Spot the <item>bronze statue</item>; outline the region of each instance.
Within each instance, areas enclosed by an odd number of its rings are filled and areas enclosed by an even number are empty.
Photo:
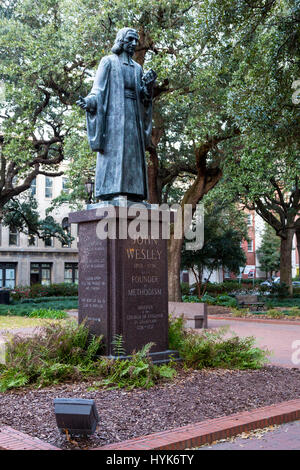
[[[152,120],[152,93],[156,75],[152,70],[143,76],[142,67],[132,59],[138,42],[138,32],[131,28],[123,28],[118,32],[115,43],[112,49],[113,54],[102,58],[97,71],[93,87],[89,95],[85,98],[80,97],[77,104],[86,110],[87,120],[87,132],[90,146],[93,151],[97,151],[97,159],[95,183],[95,196],[101,200],[113,200],[121,196],[127,196],[128,200],[135,202],[146,200],[148,196],[147,169],[145,151],[151,142]]]

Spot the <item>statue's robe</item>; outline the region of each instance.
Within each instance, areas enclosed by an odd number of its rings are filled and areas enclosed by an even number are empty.
[[[142,67],[131,59],[123,52],[120,56],[115,54],[104,57],[101,61],[97,71],[93,87],[86,99],[90,111],[87,111],[87,125],[88,137],[91,149],[98,152],[97,157],[95,184],[95,197],[105,199],[122,194],[133,200],[146,200],[148,196],[147,169],[145,154],[145,150],[150,144],[152,125],[152,102],[142,81]],[[135,100],[126,101],[125,95],[123,66],[130,67],[134,76],[133,82],[135,87]]]

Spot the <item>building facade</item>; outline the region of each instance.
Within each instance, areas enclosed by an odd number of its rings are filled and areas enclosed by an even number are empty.
[[[265,224],[262,218],[254,211],[246,211],[249,241],[244,240],[241,244],[246,256],[246,266],[241,271],[240,276],[237,276],[230,272],[223,269],[220,269],[213,272],[210,277],[210,282],[214,282],[219,283],[229,279],[236,279],[240,277],[241,279],[265,279],[265,272],[261,270],[259,259],[257,252],[261,245]],[[299,255],[296,242],[296,235],[293,240],[292,259],[292,277],[299,276]],[[182,273],[182,281],[194,284],[195,280],[193,273],[191,271]],[[203,278],[207,277],[209,274],[204,271]],[[276,274],[280,277],[280,271]]]
[[[47,286],[51,283],[71,282],[78,283],[78,277],[77,226],[68,223],[68,216],[70,209],[68,204],[63,204],[51,214],[57,222],[61,224],[64,229],[69,232],[74,239],[68,246],[64,245],[54,237],[44,241],[35,236],[31,237],[4,226],[0,226],[0,287],[14,288],[16,286],[27,286],[40,283]],[[67,178],[63,176],[50,178],[40,174],[33,182],[30,190],[37,200],[39,213],[43,219],[45,216],[46,210],[50,205],[53,198],[57,197],[62,191],[66,191]]]

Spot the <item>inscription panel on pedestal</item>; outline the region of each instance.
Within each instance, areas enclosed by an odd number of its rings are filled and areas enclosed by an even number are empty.
[[[123,281],[122,294],[122,317],[125,345],[127,353],[131,353],[133,349],[138,349],[147,343],[154,342],[155,344],[150,352],[160,351],[168,349],[168,303],[167,280],[167,249],[165,240],[159,240],[148,238],[144,239],[139,239],[135,240],[129,239],[123,242],[120,246],[120,253],[122,261],[122,277]]]
[[[89,327],[90,333],[97,335],[103,334],[107,338],[108,320],[107,312],[108,308],[107,304],[108,300],[107,263],[107,240],[101,240],[96,235],[96,221],[79,225],[79,323],[85,319]]]

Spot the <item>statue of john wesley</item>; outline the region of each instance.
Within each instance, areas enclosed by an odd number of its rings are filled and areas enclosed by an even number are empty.
[[[145,154],[145,150],[150,144],[152,125],[152,91],[156,76],[155,72],[151,71],[144,75],[141,66],[132,60],[138,41],[138,33],[133,28],[123,28],[118,33],[112,50],[113,54],[104,57],[101,61],[97,71],[93,87],[89,95],[85,98],[80,97],[77,104],[87,111],[87,132],[90,146],[93,151],[97,151],[97,159],[95,185],[95,196],[101,200],[112,200],[122,195],[135,202],[146,200],[148,196],[147,169]]]

